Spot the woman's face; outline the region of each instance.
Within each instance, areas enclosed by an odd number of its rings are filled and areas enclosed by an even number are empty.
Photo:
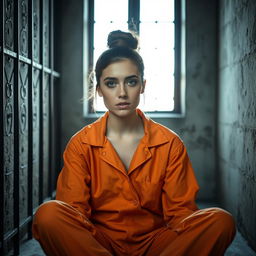
[[[140,100],[140,96],[144,91],[145,85],[145,81],[142,81],[141,76],[136,65],[128,59],[124,59],[113,63],[109,65],[104,69],[100,78],[100,84],[97,90],[100,97],[103,97],[104,103],[109,112],[116,115],[121,116],[126,116],[134,112],[139,104]]]

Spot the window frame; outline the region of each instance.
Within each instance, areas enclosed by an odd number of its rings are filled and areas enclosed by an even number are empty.
[[[174,6],[175,12],[174,16],[175,32],[175,54],[174,85],[174,109],[171,111],[144,111],[147,115],[153,118],[177,118],[185,116],[185,0],[174,0]],[[93,70],[94,66],[93,52],[94,50],[94,0],[88,0],[88,10],[87,45],[88,50],[87,54],[88,60],[87,59],[89,73]],[[132,31],[139,33],[140,25],[140,0],[128,0],[128,29]],[[87,100],[87,105],[85,108],[85,116],[90,118],[98,117],[105,112],[99,111],[94,111],[92,107],[93,99]],[[84,87],[87,92],[85,92],[85,97],[91,88],[87,78],[87,86]]]

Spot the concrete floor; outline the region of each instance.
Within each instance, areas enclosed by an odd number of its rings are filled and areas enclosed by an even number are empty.
[[[251,249],[248,245],[246,241],[238,231],[235,237],[235,238],[230,246],[227,250],[225,254],[225,256],[256,256],[256,252]],[[20,255],[23,256],[45,256],[45,255],[39,244],[36,240],[32,239],[32,240],[27,241],[21,246]],[[198,203],[199,208],[205,208],[212,207],[217,205],[219,204],[209,203]]]
[[[256,252],[255,252],[249,247],[244,239],[238,231],[235,238],[235,239],[227,250],[225,254],[225,256],[256,256]],[[23,256],[45,256],[45,255],[41,248],[39,244],[36,240],[33,239],[26,242],[21,246],[21,250],[20,255]]]

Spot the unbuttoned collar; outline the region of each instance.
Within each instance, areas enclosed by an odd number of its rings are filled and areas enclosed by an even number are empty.
[[[156,123],[152,120],[144,115],[144,113],[139,109],[137,109],[137,114],[142,118],[144,126],[144,136],[141,141],[143,143],[148,147],[152,147],[163,144],[169,141],[168,140],[168,139],[160,125]],[[106,135],[107,119],[109,115],[109,112],[106,112],[105,114],[93,123],[85,127],[84,132],[85,133],[83,137],[82,138],[82,142],[83,142],[90,145],[95,146],[103,147],[106,142]]]

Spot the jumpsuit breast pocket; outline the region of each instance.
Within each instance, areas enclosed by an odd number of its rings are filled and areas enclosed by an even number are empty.
[[[162,195],[162,188],[164,181],[164,179],[159,177],[158,179],[148,176],[144,177],[137,177],[134,182],[134,185],[138,193],[140,198],[141,206],[155,212],[161,211],[162,207],[161,199]]]

